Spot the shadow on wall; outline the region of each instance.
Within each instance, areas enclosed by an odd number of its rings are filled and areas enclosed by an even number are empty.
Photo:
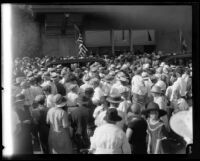
[[[13,57],[18,57],[29,56],[31,57],[40,55],[41,47],[41,42],[39,28],[38,24],[34,21],[34,17],[32,15],[31,10],[28,9],[26,5],[13,5],[12,8],[12,35],[13,53]]]

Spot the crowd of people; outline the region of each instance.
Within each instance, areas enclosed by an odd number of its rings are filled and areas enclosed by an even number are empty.
[[[180,111],[186,111],[192,108],[192,63],[185,65],[169,64],[160,60],[159,55],[154,53],[138,55],[127,53],[112,58],[104,57],[105,65],[97,62],[83,66],[77,63],[66,66],[60,64],[47,67],[46,64],[58,60],[62,60],[73,59],[73,57],[59,58],[46,56],[42,58],[37,57],[33,58],[25,57],[15,59],[13,65],[13,82],[12,86],[13,110],[13,118],[14,154],[34,154],[34,143],[39,143],[43,154],[77,154],[81,153],[100,154],[164,154],[177,152],[178,146],[184,144],[184,139],[174,133],[170,127],[169,120],[176,113]]]

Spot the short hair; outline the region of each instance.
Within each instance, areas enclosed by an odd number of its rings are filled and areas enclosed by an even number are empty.
[[[41,89],[45,92],[51,93],[51,86],[49,85],[45,86]]]

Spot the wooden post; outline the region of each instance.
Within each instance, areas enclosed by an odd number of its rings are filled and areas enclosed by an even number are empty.
[[[115,55],[114,42],[114,30],[112,29],[110,33],[111,33],[111,40],[112,52],[113,57]]]
[[[133,51],[133,44],[132,33],[133,35],[132,29],[129,29],[129,38],[130,50],[131,54]]]

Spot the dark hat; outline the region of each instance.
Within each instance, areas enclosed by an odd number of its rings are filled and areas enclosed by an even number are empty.
[[[152,93],[157,93],[162,94],[164,92],[162,91],[160,86],[154,85],[151,90]]]
[[[142,113],[142,114],[146,115],[151,111],[158,111],[159,113],[159,117],[161,117],[165,115],[166,114],[168,113],[164,110],[160,109],[159,110],[159,105],[158,104],[154,102],[151,102],[147,105],[147,109],[143,110]]]
[[[109,96],[108,97],[106,100],[111,103],[121,103],[123,100],[120,95],[116,94],[116,95],[113,94]]]
[[[114,122],[112,121],[117,122],[122,120],[122,119],[118,114],[118,113],[117,109],[113,108],[109,108],[106,112],[106,114],[104,118],[105,121],[110,122]]]
[[[91,87],[85,89],[85,94],[89,94],[90,95],[94,93],[94,89]]]
[[[85,105],[86,104],[87,105],[90,99],[88,98],[83,94],[79,96],[77,100],[77,103],[81,105]]]

